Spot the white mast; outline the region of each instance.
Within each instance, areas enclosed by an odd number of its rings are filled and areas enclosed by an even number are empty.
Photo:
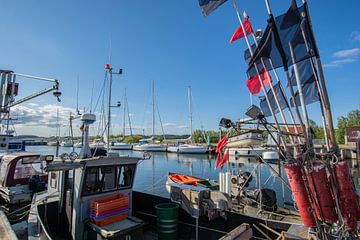
[[[126,87],[125,90],[124,97],[124,101],[123,106],[124,106],[123,121],[123,138],[125,138],[125,132],[126,128],[125,124],[126,118]]]
[[[152,90],[152,135],[154,139],[155,137],[155,82],[153,79]]]
[[[189,112],[189,119],[190,127],[189,125],[190,129],[190,137],[192,143],[192,139],[191,139],[193,131],[192,120],[192,97],[191,86],[188,86],[188,96]]]

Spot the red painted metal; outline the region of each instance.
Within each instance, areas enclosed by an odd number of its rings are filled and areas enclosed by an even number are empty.
[[[334,201],[331,192],[330,184],[328,181],[325,165],[319,162],[314,162],[313,167],[307,174],[307,178],[309,183],[310,191],[315,201],[315,211],[317,215],[318,219],[319,219],[328,223],[333,223],[337,221],[337,214],[336,214]],[[322,219],[320,212],[320,208],[323,215]]]
[[[291,188],[296,203],[300,214],[304,224],[304,226],[309,227],[315,227],[316,223],[314,218],[311,212],[310,213],[311,206],[306,189],[304,181],[302,177],[303,177],[299,163],[291,163],[285,165],[285,169]]]
[[[349,166],[347,161],[343,161],[336,164],[334,168],[334,171],[336,178],[338,188],[339,198],[339,202],[342,215],[346,225],[347,229],[351,231],[356,231],[357,227],[358,211],[359,208],[358,203],[358,199],[353,182],[351,177],[350,172]]]

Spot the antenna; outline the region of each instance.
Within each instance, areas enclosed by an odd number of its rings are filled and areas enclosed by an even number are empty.
[[[79,92],[79,74],[77,77],[77,81],[76,96],[76,111],[77,115],[80,115],[80,112],[78,104]]]

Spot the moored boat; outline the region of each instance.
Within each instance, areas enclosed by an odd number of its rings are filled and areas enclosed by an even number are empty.
[[[117,142],[113,144],[110,147],[111,150],[130,150],[134,147],[133,146],[132,144],[124,143],[120,142],[122,143],[117,143]]]
[[[258,146],[262,145],[263,139],[260,133],[250,132],[246,132],[248,133],[243,133],[235,136],[229,137],[228,142],[226,145],[227,148],[242,148]]]

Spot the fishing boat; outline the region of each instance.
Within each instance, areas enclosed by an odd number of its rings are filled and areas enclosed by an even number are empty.
[[[263,143],[263,139],[260,133],[249,131],[250,132],[242,133],[240,134],[235,136],[229,137],[228,144],[227,142],[226,148],[247,148],[252,147],[259,146]]]
[[[47,175],[43,170],[47,161],[51,161],[54,157],[51,155],[41,155],[33,153],[21,151],[22,152],[15,152],[4,155],[1,159],[0,176],[0,195],[2,200],[6,203],[12,205],[31,201],[33,193],[45,190],[47,183]]]
[[[84,145],[78,159],[76,155],[62,155],[62,159],[56,159],[48,163],[45,170],[49,175],[47,191],[35,194],[33,200],[27,225],[28,239],[157,239],[158,234],[165,234],[162,230],[154,231],[154,225],[155,210],[161,206],[171,206],[177,211],[179,205],[172,205],[168,199],[133,191],[134,182],[137,166],[145,158],[122,156],[116,156],[92,157],[88,145],[88,125],[95,121],[95,114],[83,114],[81,119],[84,123]],[[218,225],[212,219],[226,220],[222,217],[228,208],[226,195],[220,193],[204,200],[202,192],[198,202],[190,206],[194,211],[201,210],[197,215],[206,217],[197,220],[195,225],[193,216],[179,208],[179,223],[171,226],[167,223],[158,221],[160,228],[163,224],[170,232],[172,236],[176,236],[176,228],[179,228],[178,239],[204,238],[211,237],[210,239],[219,238],[239,225],[239,221],[234,225]],[[206,210],[203,206],[206,201],[209,205]]]
[[[226,148],[229,150],[229,154],[230,156],[241,157],[252,157],[261,156],[264,152],[268,151],[268,149],[261,147],[245,147],[241,148]]]

